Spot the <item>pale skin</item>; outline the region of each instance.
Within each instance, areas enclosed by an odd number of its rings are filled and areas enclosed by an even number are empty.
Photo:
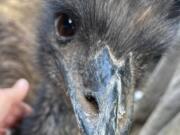
[[[27,95],[27,94],[29,90],[29,83],[24,79],[20,79],[15,83],[13,87],[9,88],[1,89],[0,87],[0,135],[5,135],[7,130],[8,129],[12,127],[16,126],[17,122],[24,118],[32,113],[32,108],[23,101]]]

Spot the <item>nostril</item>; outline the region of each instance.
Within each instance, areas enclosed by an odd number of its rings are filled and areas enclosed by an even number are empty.
[[[91,109],[92,112],[90,113],[97,114],[99,113],[99,108],[98,103],[96,99],[93,95],[88,95],[90,94],[86,95],[85,96],[85,97],[88,103],[91,108]]]

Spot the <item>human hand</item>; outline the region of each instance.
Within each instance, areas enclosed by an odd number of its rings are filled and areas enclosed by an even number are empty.
[[[29,84],[26,80],[22,79],[19,79],[12,88],[10,88],[0,89],[0,135],[5,135],[5,133],[7,129],[12,127],[16,125],[17,122],[26,116],[32,113],[32,110],[30,106],[23,102],[23,101],[27,94],[29,89]]]

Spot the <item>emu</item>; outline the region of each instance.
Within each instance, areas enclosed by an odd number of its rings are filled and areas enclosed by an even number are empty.
[[[18,131],[13,134],[28,135],[55,135],[78,134],[78,125],[83,135],[127,135],[130,130],[133,113],[133,96],[134,90],[142,88],[148,77],[152,72],[160,59],[167,49],[172,46],[176,33],[178,13],[173,8],[176,1],[170,0],[162,0],[160,1],[154,0],[82,0],[42,0],[43,7],[37,31],[37,37],[39,45],[37,52],[37,57],[40,71],[42,72],[43,80],[40,87],[37,100],[34,105],[35,110],[33,115],[23,121]],[[77,125],[74,119],[77,119]]]

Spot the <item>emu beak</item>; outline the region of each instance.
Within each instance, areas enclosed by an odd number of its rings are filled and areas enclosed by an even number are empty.
[[[79,126],[81,130],[83,135],[126,135],[129,129],[131,121],[133,105],[133,91],[134,87],[133,86],[134,82],[132,70],[132,54],[128,55],[126,59],[121,61],[116,61],[110,53],[110,50],[107,48],[103,48],[94,58],[90,60],[84,70],[85,74],[84,76],[79,75],[82,79],[75,79],[74,76],[78,77],[71,72],[67,71],[66,76],[66,80],[72,104]],[[86,82],[86,86],[83,85],[84,82]]]

